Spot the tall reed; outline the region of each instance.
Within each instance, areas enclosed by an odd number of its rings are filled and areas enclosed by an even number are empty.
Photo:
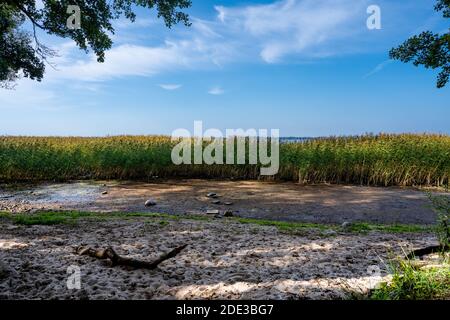
[[[405,186],[417,185],[430,186],[442,186],[449,183],[450,171],[450,136],[446,135],[420,134],[406,134],[394,135],[383,134],[346,137],[333,137],[316,139],[295,143],[281,143],[280,148],[280,171],[275,177],[260,177],[259,165],[205,165],[174,165],[171,160],[171,150],[176,143],[166,136],[123,136],[86,138],[78,137],[0,137],[0,181],[6,182],[17,181],[91,179],[132,179],[147,180],[154,176],[166,177],[216,178],[293,180],[303,183],[339,183],[384,186],[398,185]]]

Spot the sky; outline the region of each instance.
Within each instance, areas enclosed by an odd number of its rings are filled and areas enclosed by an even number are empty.
[[[181,127],[193,131],[194,121],[202,120],[204,129],[280,129],[280,136],[306,136],[351,135],[369,133],[417,133],[426,132],[450,134],[450,85],[442,89],[436,89],[437,71],[389,60],[388,51],[413,35],[426,30],[445,32],[449,27],[442,15],[433,10],[433,0],[315,0],[205,1],[193,0],[193,6],[187,10],[193,26],[178,25],[169,31],[153,11],[139,9],[135,24],[123,19],[115,21],[114,46],[107,54],[105,63],[98,64],[93,53],[80,51],[70,40],[39,34],[41,41],[58,51],[58,57],[52,59],[57,68],[48,67],[43,82],[20,79],[15,90],[0,89],[0,135],[68,135],[84,136],[170,134]],[[381,11],[381,29],[368,29],[366,22],[370,15],[366,11],[370,5],[378,5]]]

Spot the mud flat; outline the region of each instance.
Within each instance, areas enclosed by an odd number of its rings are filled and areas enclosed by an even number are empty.
[[[45,184],[30,186],[20,186],[14,189],[7,187],[0,188],[0,211],[21,212],[37,210],[71,210],[113,212],[158,212],[174,214],[188,214],[204,213],[209,210],[231,210],[237,215],[244,217],[276,220],[339,224],[345,222],[361,221],[388,224],[396,223],[409,224],[435,224],[436,217],[424,192],[416,189],[392,187],[386,188],[334,185],[320,185],[304,186],[290,182],[276,183],[253,181],[221,181],[197,180],[179,180],[159,181],[151,183],[123,182],[106,181],[102,182],[77,182],[62,184]],[[217,193],[219,203],[214,204],[212,200],[204,195],[211,192]],[[150,198],[154,199],[157,205],[146,208],[143,203]]]

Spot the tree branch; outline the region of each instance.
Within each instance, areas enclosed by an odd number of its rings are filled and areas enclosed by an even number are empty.
[[[75,253],[81,255],[88,255],[100,259],[108,259],[112,266],[120,265],[127,266],[135,268],[154,269],[162,262],[168,259],[175,257],[179,253],[185,248],[186,248],[187,244],[184,244],[162,255],[157,259],[153,261],[149,262],[120,256],[110,247],[103,249],[96,250],[89,247],[80,247],[76,248]]]
[[[32,23],[34,28],[35,28],[35,26],[39,27],[40,29],[45,30],[44,26],[43,26],[35,20],[31,14],[26,10],[26,8],[19,4],[12,2],[14,3],[10,3],[15,6],[24,14],[25,14]]]

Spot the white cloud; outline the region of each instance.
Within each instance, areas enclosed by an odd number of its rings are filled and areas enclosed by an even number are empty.
[[[89,55],[87,59],[80,58],[71,61],[66,58],[58,63],[57,71],[52,72],[52,77],[60,79],[88,81],[103,81],[116,78],[131,76],[151,76],[164,71],[178,69],[185,69],[192,68],[196,65],[201,66],[207,58],[206,53],[199,42],[184,41],[166,41],[164,45],[153,47],[139,45],[125,44],[114,47],[106,53],[106,58],[104,63],[98,63],[94,54]]]
[[[22,78],[17,81],[17,85],[14,90],[10,90],[0,89],[0,109],[13,109],[36,110],[48,111],[61,110],[67,107],[64,100],[59,97],[58,92],[45,83],[39,82],[25,78]]]
[[[392,60],[386,60],[381,63],[380,63],[373,69],[362,78],[367,78],[381,71],[386,67],[394,61]]]
[[[55,78],[71,79],[85,81],[102,81],[115,78],[131,76],[150,76],[169,70],[176,70],[221,67],[227,63],[237,61],[254,61],[258,55],[263,62],[274,63],[284,60],[287,56],[296,55],[297,57],[311,59],[340,53],[353,35],[365,29],[365,23],[360,23],[360,28],[355,27],[358,22],[364,22],[366,0],[359,1],[349,0],[283,0],[269,4],[232,7],[216,6],[217,18],[212,20],[192,18],[193,24],[191,28],[180,31],[168,31],[172,40],[166,40],[162,45],[152,46],[141,44],[134,44],[117,41],[118,45],[106,53],[106,62],[98,63],[94,55],[71,58],[67,53],[69,46],[65,48],[65,57],[59,65],[60,72],[55,73]],[[150,20],[142,19],[141,27],[148,26]],[[72,55],[77,50],[72,45]]]
[[[176,90],[182,87],[182,85],[178,84],[159,84],[159,87],[163,88],[162,89],[171,91]]]
[[[364,21],[367,1],[341,0],[284,0],[269,4],[227,8],[222,6],[214,7],[218,13],[217,18],[227,30],[232,30],[238,36],[245,35],[253,45],[260,48],[260,56],[265,62],[270,63],[278,62],[284,57],[291,54],[296,54],[305,57],[328,55],[335,50],[338,54],[339,46],[332,50],[338,42],[346,42],[353,36],[364,31],[365,24],[359,22]]]
[[[209,94],[214,95],[221,95],[225,93],[225,92],[221,87],[217,86],[213,87],[208,91]]]
[[[128,28],[133,29],[145,27],[154,26],[161,22],[156,19],[148,18],[139,18],[139,17],[133,22],[128,19],[124,18],[118,19],[120,20],[115,21],[114,26],[115,29],[126,29]]]
[[[141,37],[152,23],[149,19],[138,19],[134,28],[135,40],[125,35],[126,43],[120,37],[120,28],[116,33],[115,46],[106,53],[105,63],[98,63],[94,54],[85,55],[72,42],[64,43],[57,47],[62,57],[55,59],[58,71],[47,68],[46,81],[95,82],[131,76],[147,77],[167,71],[223,67],[226,63],[237,62],[254,62],[259,58],[261,62],[272,63],[283,61],[291,56],[302,59],[311,59],[338,54],[350,49],[346,46],[356,34],[365,29],[365,4],[368,0],[357,1],[349,0],[282,0],[267,4],[228,7],[216,6],[217,17],[210,20],[204,20],[192,17],[192,28],[181,28],[169,31],[163,26],[160,32],[167,32],[166,40],[161,44],[141,43]],[[120,20],[117,24],[124,30],[131,26],[129,22]]]

